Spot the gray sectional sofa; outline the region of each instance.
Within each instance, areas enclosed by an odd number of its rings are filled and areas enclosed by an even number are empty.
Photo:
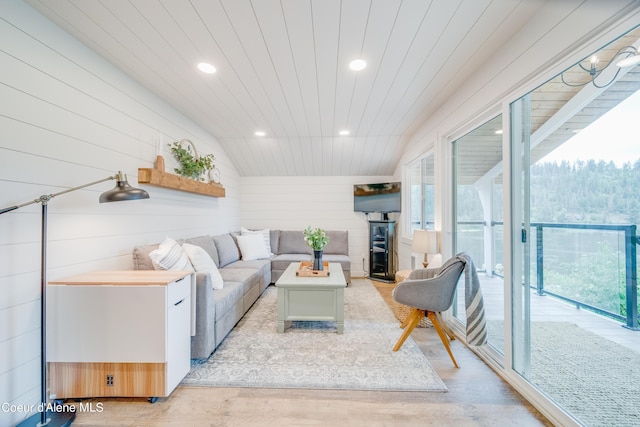
[[[313,251],[305,242],[302,230],[270,230],[269,235],[272,255],[264,259],[244,260],[235,238],[241,233],[229,233],[213,236],[203,236],[181,240],[180,243],[189,243],[203,248],[216,264],[224,282],[223,289],[213,289],[210,273],[196,273],[196,332],[191,341],[191,358],[196,359],[208,358],[242,317],[270,284],[275,283],[291,262],[312,261]],[[341,263],[347,283],[351,281],[351,263],[348,254],[348,231],[328,230],[329,242],[324,250],[323,261]],[[159,244],[135,246],[133,253],[133,264],[135,270],[149,270],[154,268],[149,253],[158,248]]]

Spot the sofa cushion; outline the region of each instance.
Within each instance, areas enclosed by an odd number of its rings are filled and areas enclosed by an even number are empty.
[[[214,236],[213,239],[215,243],[219,261],[218,267],[222,268],[231,263],[240,260],[240,253],[235,241],[231,234],[224,234],[222,235]]]
[[[297,262],[306,261],[308,262],[312,260],[312,255],[308,254],[282,254],[275,257],[271,259],[271,265],[272,271],[277,270],[285,270],[293,262]]]
[[[244,288],[242,283],[236,282],[225,282],[225,287],[219,290],[215,290],[213,293],[215,308],[215,315],[216,321],[220,319],[231,309],[240,302],[241,304],[244,293]]]
[[[194,271],[187,255],[179,244],[173,239],[167,236],[158,248],[149,253],[151,259],[156,270],[175,270]]]
[[[242,260],[256,260],[269,258],[270,255],[262,234],[244,234],[235,238],[240,249]]]
[[[216,265],[208,253],[201,247],[187,243],[183,243],[182,247],[188,257],[196,272],[197,273],[204,273],[209,274],[213,290],[214,289],[222,289],[224,285],[223,279]]]
[[[220,270],[222,276],[225,282],[225,288],[227,282],[238,282],[242,283],[243,287],[243,293],[249,291],[251,287],[260,282],[261,275],[259,270],[246,268],[227,268]]]
[[[153,263],[149,255],[154,250],[158,249],[159,245],[157,244],[153,244],[151,245],[147,245],[135,246],[133,250],[133,266],[135,270],[155,270]]]
[[[272,254],[278,254],[279,252],[279,243],[280,231],[271,229],[270,232],[270,245]]]
[[[225,270],[230,269],[253,269],[258,271],[262,275],[264,275],[270,271],[271,267],[271,259],[261,259],[259,260],[241,260],[230,264],[225,267]]]
[[[281,230],[280,233],[278,248],[278,254],[313,254],[313,249],[305,243],[303,231],[299,230],[294,231],[286,230]]]
[[[203,236],[191,238],[184,240],[184,243],[186,243],[198,246],[205,250],[217,266],[219,266],[219,261],[218,254],[215,243],[212,236]]]
[[[340,263],[343,271],[351,271],[351,260],[347,255],[323,254],[323,262]]]
[[[225,269],[251,269],[256,270],[261,277],[260,282],[259,289],[260,294],[272,281],[271,258],[270,259],[256,260],[252,260],[248,261],[242,260],[232,263],[226,266]]]
[[[348,255],[348,231],[343,231],[329,230],[326,232],[329,238],[329,241],[324,250],[324,254]]]

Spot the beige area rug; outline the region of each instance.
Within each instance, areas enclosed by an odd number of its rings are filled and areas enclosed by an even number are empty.
[[[411,308],[402,304],[396,302],[391,295],[396,284],[391,284],[372,280],[371,282],[378,291],[392,311],[397,320],[402,323],[408,316],[410,314]],[[425,328],[433,327],[431,322],[426,316],[419,323],[416,327]]]
[[[182,385],[197,386],[371,390],[398,391],[447,391],[446,387],[417,345],[409,338],[398,352],[391,351],[401,333],[398,322],[370,281],[365,279],[354,279],[345,292],[345,319],[344,334],[337,334],[335,322],[293,322],[284,333],[277,333],[277,288],[270,286],[238,324],[209,359],[192,362],[192,369],[183,381]]]
[[[530,382],[571,413],[586,426],[601,427],[599,426],[634,427],[640,426],[640,354],[628,348],[589,332],[575,324],[567,322],[533,322],[531,342],[531,369],[527,376]],[[490,343],[504,348],[502,322],[488,321]]]

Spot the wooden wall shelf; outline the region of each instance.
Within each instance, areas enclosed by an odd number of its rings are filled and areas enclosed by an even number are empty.
[[[187,192],[215,197],[225,197],[225,189],[222,185],[211,182],[209,183],[200,182],[177,175],[167,173],[157,169],[149,168],[138,168],[138,183],[143,184],[177,190]]]

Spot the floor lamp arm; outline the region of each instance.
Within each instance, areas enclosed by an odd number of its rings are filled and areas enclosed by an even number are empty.
[[[17,209],[21,206],[14,206],[6,208],[0,210],[0,214],[3,214]]]
[[[0,210],[0,215],[29,205],[37,203],[46,204],[50,200],[55,197],[68,193],[100,183],[107,181],[116,179],[120,180],[124,180],[122,173],[118,171],[118,174],[82,185],[58,192],[53,194],[43,195],[36,199],[17,205],[5,208]]]

